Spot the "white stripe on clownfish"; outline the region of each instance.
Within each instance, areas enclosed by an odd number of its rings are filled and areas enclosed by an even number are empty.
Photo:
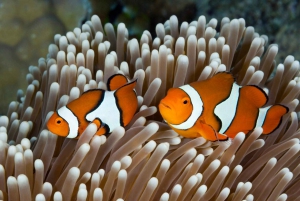
[[[214,114],[220,119],[221,123],[221,127],[219,131],[221,133],[225,133],[225,132],[230,126],[236,115],[236,112],[239,99],[239,91],[241,87],[235,83],[233,83],[230,93],[229,97],[222,102],[217,105],[214,110]]]
[[[117,105],[115,95],[115,91],[105,91],[104,96],[102,100],[102,102],[99,102],[99,106],[95,109],[87,114],[85,119],[91,122],[96,119],[101,119],[101,123],[102,122],[110,128],[109,132],[111,132],[111,128],[115,128],[119,126],[121,126],[121,116],[120,111]],[[116,121],[117,118],[120,121]]]
[[[202,113],[203,109],[203,103],[199,94],[192,86],[188,85],[184,85],[178,88],[182,89],[188,95],[191,101],[193,108],[192,112],[188,119],[184,122],[178,125],[170,124],[171,126],[177,129],[188,129],[194,126],[195,123],[198,119]]]
[[[271,106],[270,106],[263,108],[259,108],[259,112],[258,117],[256,121],[256,127],[262,127],[266,118],[267,113]]]
[[[59,116],[65,120],[68,124],[69,128],[69,135],[68,133],[67,138],[74,138],[78,136],[78,132],[79,124],[77,116],[73,114],[73,113],[70,109],[65,106],[64,106],[57,111]]]

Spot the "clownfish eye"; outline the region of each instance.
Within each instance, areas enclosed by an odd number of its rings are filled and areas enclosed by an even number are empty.
[[[184,100],[183,103],[183,104],[187,104],[188,102],[188,100]]]
[[[63,121],[62,118],[56,118],[55,123],[57,124],[55,125],[60,125],[62,122]]]

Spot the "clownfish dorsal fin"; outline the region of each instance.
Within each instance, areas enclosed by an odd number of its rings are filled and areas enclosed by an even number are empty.
[[[211,91],[217,91],[223,93],[225,93],[226,97],[229,92],[230,92],[232,85],[235,81],[233,75],[229,72],[227,72],[223,71],[225,72],[220,72],[216,74],[212,77],[206,80],[205,80],[198,82],[191,83],[190,85],[194,87],[198,91],[203,94],[199,94],[201,95],[206,94],[211,94]]]
[[[258,108],[262,107],[267,103],[268,99],[267,95],[262,89],[255,85],[247,85],[242,87],[240,93],[241,99],[245,99],[250,103],[254,105],[254,106]]]
[[[121,74],[115,74],[113,75],[108,79],[107,84],[107,89],[108,91],[112,91],[116,90],[125,85],[129,82],[128,81],[126,77],[127,76],[125,76]]]
[[[137,79],[134,80],[134,81],[127,83],[124,85],[123,85],[116,90],[116,93],[121,94],[123,95],[123,93],[126,97],[126,93],[127,93],[134,90],[137,83]]]
[[[233,75],[229,72],[221,72],[216,74],[212,77],[206,80],[205,80],[198,82],[194,82],[190,84],[199,94],[207,111],[213,110],[217,104],[218,105],[221,102],[225,100],[230,94],[230,92],[234,83],[234,79]],[[212,113],[207,114],[204,110],[205,115],[212,115]]]
[[[222,82],[227,81],[231,83],[235,82],[236,81],[233,75],[232,74],[232,73],[225,71],[221,72],[219,72],[214,75],[211,79],[216,80],[220,79]]]

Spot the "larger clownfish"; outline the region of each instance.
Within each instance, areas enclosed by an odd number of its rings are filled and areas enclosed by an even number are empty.
[[[47,124],[48,130],[57,135],[69,138],[78,138],[90,123],[95,123],[98,128],[96,135],[100,135],[111,133],[113,129],[119,126],[125,126],[130,122],[136,111],[138,106],[137,96],[134,90],[137,80],[127,83],[127,78],[123,75],[119,74],[115,74],[108,79],[107,86],[108,90],[94,89],[84,92],[79,98],[74,100],[56,111],[49,119]]]
[[[241,87],[235,83],[232,75],[227,72],[222,72],[215,75],[211,78],[204,81],[200,81],[185,85],[178,88],[170,88],[166,96],[160,101],[159,110],[164,120],[179,134],[188,138],[203,137],[208,140],[213,141],[223,141],[236,136],[238,132],[243,132],[246,134],[256,127],[263,127],[263,134],[270,134],[279,127],[283,116],[288,112],[288,108],[282,105],[277,104],[272,106],[263,107],[267,102],[268,98],[265,92],[257,86],[249,85]]]

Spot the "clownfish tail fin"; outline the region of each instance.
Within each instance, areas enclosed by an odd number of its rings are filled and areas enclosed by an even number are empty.
[[[111,76],[107,81],[107,89],[108,91],[112,91],[116,90],[125,85],[129,82],[128,81],[126,77],[127,76],[125,76],[121,74],[115,74]]]
[[[262,125],[263,130],[263,134],[269,134],[276,130],[280,125],[282,120],[283,115],[285,115],[289,111],[288,107],[278,104],[272,106],[267,109],[266,114],[264,121]],[[259,110],[261,114],[261,110],[262,110],[265,108],[263,108]]]
[[[115,95],[117,106],[119,109],[121,116],[120,122],[121,126],[126,126],[130,121],[134,115],[136,111],[138,106],[137,97],[135,90],[135,87],[137,83],[137,79],[127,84],[116,90]]]

